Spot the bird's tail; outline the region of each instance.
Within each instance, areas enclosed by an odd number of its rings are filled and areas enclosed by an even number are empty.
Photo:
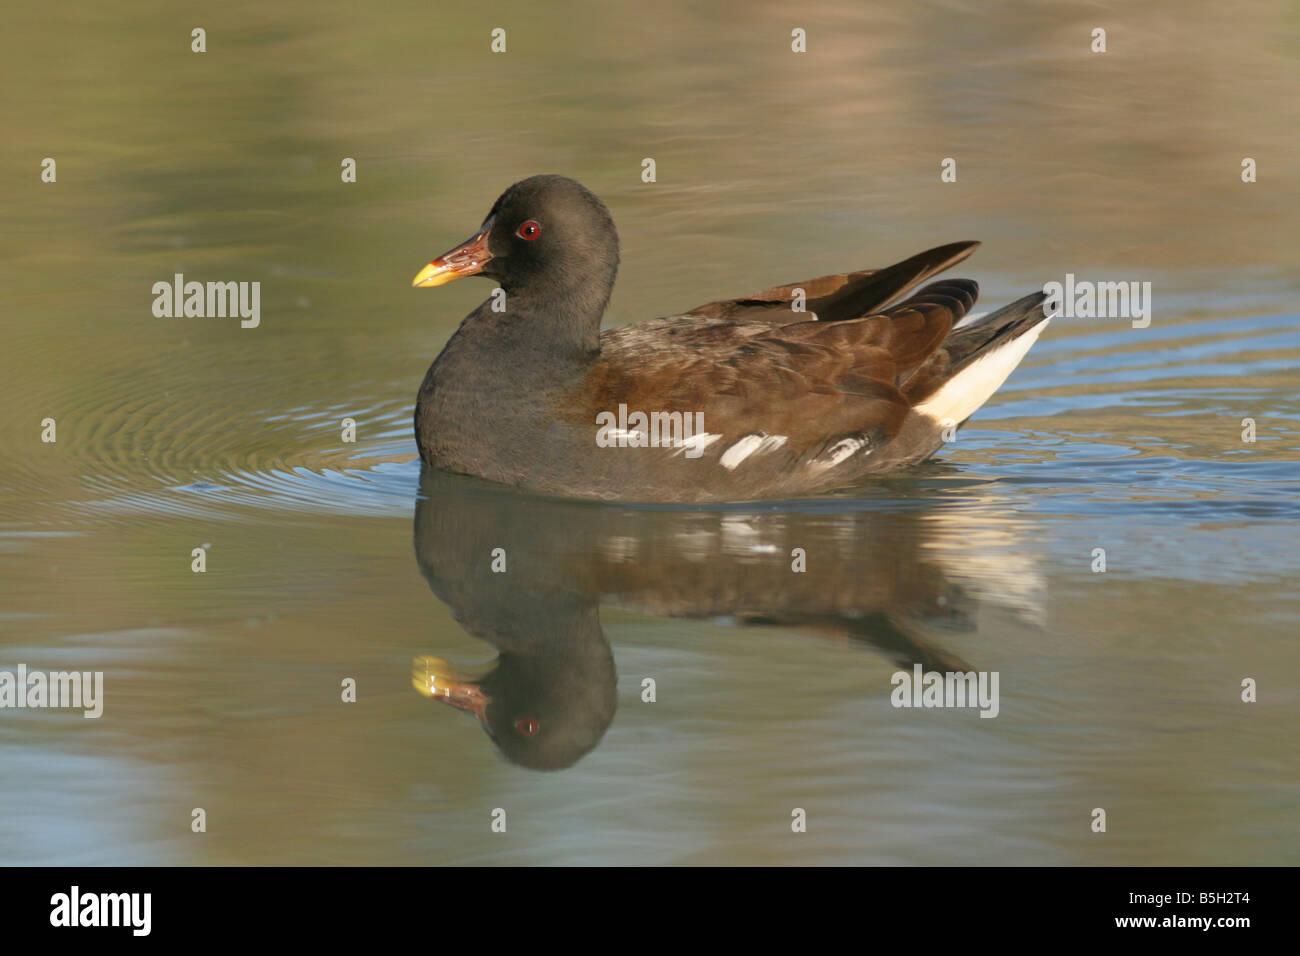
[[[915,411],[941,422],[962,423],[991,397],[1018,365],[1050,321],[1041,308],[1047,296],[1039,292],[1024,297],[988,315],[960,325],[949,334],[942,347],[948,358],[943,377],[914,405]]]

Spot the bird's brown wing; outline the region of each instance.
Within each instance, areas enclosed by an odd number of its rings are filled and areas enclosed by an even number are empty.
[[[885,268],[830,275],[769,289],[741,298],[712,302],[687,310],[683,314],[736,321],[751,320],[785,321],[795,299],[796,290],[803,290],[808,318],[829,322],[857,319],[881,311],[921,283],[968,257],[980,243],[973,241],[964,241],[933,248]]]
[[[934,283],[906,301],[867,316],[826,321],[807,320],[781,324],[765,319],[732,320],[691,315],[610,330],[602,334],[602,356],[576,392],[583,400],[574,415],[590,423],[596,414],[626,406],[632,410],[702,413],[705,432],[720,436],[708,453],[716,458],[745,436],[782,436],[786,440],[766,446],[783,460],[813,459],[847,435],[875,442],[896,433],[912,405],[904,393],[908,379],[938,351],[954,325],[973,306],[978,290],[973,280],[955,279]]]

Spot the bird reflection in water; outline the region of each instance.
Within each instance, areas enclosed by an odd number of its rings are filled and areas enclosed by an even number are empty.
[[[548,499],[425,468],[414,520],[415,553],[424,578],[466,631],[496,647],[497,658],[480,668],[461,667],[435,656],[416,657],[411,680],[417,692],[474,715],[505,758],[522,767],[547,771],[568,768],[598,745],[617,710],[614,654],[600,624],[600,605],[677,619],[726,619],[740,626],[792,629],[882,652],[906,670],[969,671],[975,668],[922,634],[937,625],[970,630],[978,601],[994,599],[1032,620],[1039,578],[1022,550],[1020,567],[1005,566],[1010,549],[989,551],[964,521],[960,507],[928,497],[799,502],[704,509],[634,507]],[[806,572],[792,571],[796,547],[806,555]]]

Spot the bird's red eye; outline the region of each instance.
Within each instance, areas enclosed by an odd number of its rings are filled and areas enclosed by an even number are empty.
[[[526,717],[519,720],[515,723],[515,728],[520,734],[526,738],[530,738],[535,735],[539,728],[538,721],[530,717]]]
[[[535,240],[540,234],[540,226],[536,221],[530,220],[521,224],[516,231],[519,237],[529,241]]]

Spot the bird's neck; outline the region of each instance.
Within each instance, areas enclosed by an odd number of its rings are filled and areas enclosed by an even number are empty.
[[[466,317],[446,345],[436,363],[444,374],[455,374],[462,370],[470,374],[482,375],[484,368],[491,367],[503,378],[532,378],[549,370],[561,373],[569,372],[573,365],[592,361],[599,353],[599,316],[577,323],[572,316],[523,308],[502,312],[494,311],[491,299]]]
[[[599,356],[599,316],[580,325],[551,310],[535,312],[516,299],[514,310],[494,311],[492,298],[466,317],[430,368],[419,393],[416,418],[421,441],[445,456],[453,446],[484,447],[495,442],[509,444],[531,430],[546,429],[543,400],[578,384]]]

